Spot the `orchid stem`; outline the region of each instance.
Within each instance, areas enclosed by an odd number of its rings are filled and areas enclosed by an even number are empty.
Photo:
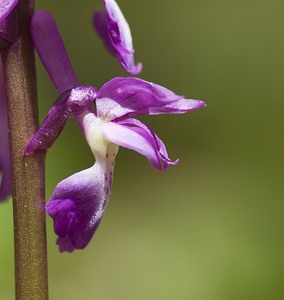
[[[35,155],[24,157],[23,154],[27,143],[36,131],[38,127],[38,114],[36,84],[34,52],[29,30],[30,20],[34,10],[34,0],[20,0],[18,9],[19,35],[16,42],[9,48],[3,52],[3,61],[7,101],[11,164],[12,164],[12,179],[14,226],[15,256],[15,273],[16,295],[16,300],[48,299],[47,266],[46,234],[44,201],[44,158],[45,154],[43,152]]]

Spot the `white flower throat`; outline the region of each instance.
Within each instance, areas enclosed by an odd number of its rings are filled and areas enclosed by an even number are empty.
[[[93,112],[88,111],[76,117],[76,119],[84,133],[87,142],[92,152],[97,160],[104,160],[108,162],[108,163],[112,163],[114,160],[119,148],[119,146],[109,141],[104,137],[103,130],[104,125],[109,122],[97,117]]]

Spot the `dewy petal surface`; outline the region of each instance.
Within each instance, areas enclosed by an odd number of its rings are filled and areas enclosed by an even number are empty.
[[[169,164],[177,164],[179,160],[171,161],[168,156],[164,143],[157,137],[157,135],[144,124],[138,120],[134,119],[128,119],[126,120],[115,122],[109,122],[104,125],[103,133],[105,138],[110,141],[116,144],[137,152],[141,154],[146,157],[153,166],[157,169],[161,171],[167,168]]]
[[[19,1],[20,0],[1,0],[0,3],[0,22],[2,22],[12,11]]]
[[[4,83],[1,56],[0,59],[0,201],[6,199],[11,193],[11,173],[10,158],[9,149],[8,132],[7,115],[6,102],[4,88]]]
[[[60,182],[57,186],[50,200],[46,206],[47,213],[54,219],[54,229],[58,237],[57,242],[61,252],[71,252],[76,249],[83,249],[89,242],[99,225],[108,201],[111,189],[112,181],[113,165],[107,166],[102,161],[97,161],[92,167],[77,173]]]
[[[52,16],[48,12],[44,11],[38,11],[33,15],[31,23],[31,32],[35,47],[45,68],[59,93],[64,92],[79,85],[79,83],[73,69],[57,26]]]
[[[184,99],[184,97],[176,95],[175,93],[164,87],[138,78],[128,77],[130,78],[118,77],[109,81],[101,87],[98,93],[96,103],[98,116],[104,118],[111,120],[140,115],[176,114],[181,114],[205,106],[204,102],[200,100]]]
[[[103,41],[106,47],[111,54],[117,57],[120,63],[125,70],[130,74],[136,75],[141,72],[142,68],[142,63],[134,64],[134,51],[133,47],[132,38],[129,26],[116,1],[112,0],[104,0],[103,2],[105,7],[104,11],[95,13],[93,20],[94,27],[96,31],[99,36]]]

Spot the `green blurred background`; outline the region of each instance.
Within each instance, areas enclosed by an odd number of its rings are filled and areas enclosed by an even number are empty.
[[[100,228],[86,249],[69,254],[60,254],[57,249],[51,221],[48,217],[48,243],[50,299],[115,300],[175,299],[182,300],[284,300],[284,266],[283,137],[283,87],[284,47],[283,26],[284,2],[279,0],[266,1],[184,0],[175,1],[153,0],[138,1],[120,0],[119,4],[131,26],[137,62],[143,62],[144,67],[141,78],[161,84],[189,98],[206,100],[208,107],[186,115],[149,117],[142,118],[164,141],[172,158],[180,157],[180,163],[161,174],[152,168],[145,158],[133,152],[121,148],[117,157],[112,197]],[[50,10],[56,18],[75,69],[82,84],[91,84],[98,87],[114,76],[126,76],[115,59],[107,53],[91,28],[91,14],[94,8],[100,8],[100,2],[95,0],[43,1],[37,0],[37,8]],[[72,119],[58,141],[47,155],[47,198],[49,198],[57,182],[73,173],[92,165],[93,157]],[[0,214],[0,299],[14,299],[12,216],[11,200],[1,205]],[[57,94],[42,67],[38,63],[38,80],[41,121]]]

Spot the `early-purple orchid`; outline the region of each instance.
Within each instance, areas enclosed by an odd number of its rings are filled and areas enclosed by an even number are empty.
[[[82,249],[88,244],[100,223],[111,193],[114,165],[119,146],[133,150],[145,156],[156,169],[163,170],[172,164],[177,164],[178,160],[172,161],[168,156],[165,145],[153,131],[139,120],[133,118],[134,116],[167,114],[182,114],[205,106],[205,102],[198,100],[188,100],[159,85],[136,78],[131,77],[127,78],[119,77],[111,80],[98,89],[91,86],[80,86],[75,75],[65,49],[59,32],[51,15],[46,12],[42,11],[34,14],[31,30],[35,46],[43,64],[60,94],[40,128],[28,144],[26,150],[25,155],[50,148],[59,135],[69,117],[73,117],[80,127],[95,158],[94,165],[63,180],[56,187],[46,207],[48,214],[53,218],[55,231],[58,236],[57,242],[60,250],[70,252],[76,249]]]
[[[103,0],[104,8],[103,12],[95,12],[93,19],[93,24],[96,31],[103,41],[107,49],[113,56],[117,57],[121,65],[129,74],[136,75],[140,73],[142,69],[142,63],[134,64],[134,52],[131,34],[129,26],[117,3],[113,0]]]
[[[5,200],[11,193],[11,170],[10,163],[9,146],[8,135],[7,112],[5,94],[4,81],[2,59],[0,55],[0,201]],[[19,0],[4,0],[0,2],[0,49],[9,46],[14,42],[16,31],[14,17],[9,15],[13,14],[13,10],[18,2]]]

